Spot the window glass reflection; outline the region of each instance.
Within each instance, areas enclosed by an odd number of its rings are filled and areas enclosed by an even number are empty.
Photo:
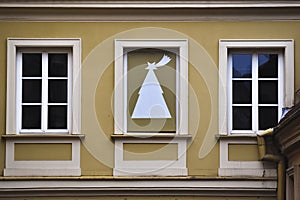
[[[277,78],[278,76],[278,55],[276,54],[259,54],[258,56],[259,74],[259,78]]]
[[[277,125],[278,119],[278,107],[272,106],[260,106],[259,109],[259,130],[263,130],[274,127]]]
[[[48,71],[49,77],[67,77],[67,73],[68,59],[67,59],[68,57],[66,53],[51,53],[50,55],[49,53],[49,58],[48,63],[49,69]]]
[[[42,73],[42,54],[40,53],[23,53],[22,56],[22,76],[25,77],[41,77]]]
[[[48,106],[48,128],[51,129],[66,129],[67,127],[67,106]]]
[[[259,96],[259,104],[277,104],[278,102],[278,81],[276,80],[267,80],[265,81],[259,81],[258,89],[260,90],[258,92]]]
[[[232,71],[233,78],[251,78],[252,76],[252,55],[250,54],[233,54],[232,57],[232,63],[233,67]]]
[[[252,100],[252,86],[251,82],[253,81],[233,81],[233,103],[236,104],[246,103],[251,104]]]
[[[40,129],[41,127],[41,106],[38,106],[34,105],[32,106],[22,106],[22,129]]]
[[[33,80],[28,79],[22,80],[22,102],[25,103],[41,103],[42,82],[41,79],[35,79]]]
[[[67,80],[49,80],[48,86],[49,84],[48,99],[49,103],[67,103]]]
[[[249,106],[233,106],[233,122],[232,127],[233,125],[233,130],[252,130],[252,108]]]

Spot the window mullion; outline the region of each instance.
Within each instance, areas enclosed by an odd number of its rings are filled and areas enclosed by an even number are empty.
[[[127,92],[125,92],[128,88],[127,79],[128,73],[127,75],[128,69],[127,63],[128,65],[127,57],[128,59],[127,53],[125,53],[123,57],[124,61],[124,70],[123,74],[125,75],[124,78],[123,82],[124,88],[123,87],[124,94],[123,92],[124,98],[124,103],[123,101],[124,106],[123,117],[125,121],[124,121],[123,125],[122,129],[123,128],[122,132],[125,133],[123,132],[127,133],[127,113],[126,111],[128,110],[127,97]]]
[[[17,76],[18,76],[16,80],[17,80],[17,87],[19,88],[18,91],[20,92],[16,92],[17,107],[16,111],[17,121],[16,126],[17,124],[17,132],[20,133],[22,128],[22,76],[22,64],[23,66],[22,60],[22,56],[23,56],[21,51],[18,51],[17,54],[17,65],[18,67],[16,68],[17,72],[16,71]]]
[[[71,67],[72,65],[72,61],[71,59],[72,57],[70,52],[68,52],[68,58],[67,65],[68,63],[67,72],[67,78],[68,76],[67,85],[67,129],[70,134],[72,130],[71,130],[73,118],[72,109],[72,102],[71,100],[72,96],[72,92],[74,85],[73,85],[71,80],[73,80],[72,77],[73,75]]]
[[[227,101],[229,102],[228,105],[228,111],[227,115],[229,120],[228,127],[228,133],[232,133],[232,126],[233,120],[232,109],[233,104],[232,99],[233,90],[232,85],[232,70],[233,66],[232,61],[232,54],[229,54],[228,57],[228,72],[227,76],[229,77],[228,86],[228,92]]]
[[[284,86],[286,82],[286,80],[284,80],[284,74],[283,59],[283,55],[282,53],[278,53],[278,122],[282,116],[283,108],[283,104],[284,90]]]
[[[254,55],[253,53],[252,64],[252,129],[255,133],[256,132],[258,131],[258,125],[259,121],[258,116],[258,93],[259,95],[258,88],[258,55],[256,52]]]
[[[42,55],[42,112],[41,117],[42,117],[41,121],[42,125],[42,130],[44,133],[47,129],[47,125],[48,115],[47,116],[48,110],[48,54],[47,52],[43,52]]]

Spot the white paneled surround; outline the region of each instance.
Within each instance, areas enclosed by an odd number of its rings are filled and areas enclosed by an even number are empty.
[[[79,137],[47,137],[49,138],[41,137],[35,137],[30,138],[26,137],[6,137],[6,166],[4,170],[4,176],[81,176],[80,161],[80,142]],[[72,151],[71,152],[71,160],[15,160],[15,144],[71,144]]]
[[[6,162],[4,172],[4,176],[81,176],[80,161],[80,146],[81,128],[81,39],[77,38],[8,38],[7,43],[7,90],[6,113],[6,134],[2,136],[6,141]],[[22,78],[20,71],[22,60],[20,49],[32,52],[40,51],[38,52],[43,55],[43,67],[48,67],[47,56],[45,50],[60,52],[67,52],[68,56],[68,77],[60,77],[55,79],[63,80],[65,79],[68,81],[67,88],[68,103],[64,103],[67,105],[67,124],[66,128],[62,129],[47,130],[47,122],[46,118],[48,117],[46,113],[41,111],[41,128],[22,129],[21,126],[22,119],[21,104],[22,89],[20,85]],[[72,151],[72,156],[71,160],[15,160],[15,145],[19,143],[24,144],[71,144]],[[48,77],[41,77],[45,83],[42,98],[45,103],[43,107],[47,110],[48,97],[47,89]],[[39,79],[34,77],[30,79]]]
[[[219,123],[220,156],[219,176],[252,176],[269,177],[276,176],[276,171],[274,167],[268,163],[259,161],[230,161],[228,158],[229,154],[228,152],[230,144],[257,144],[256,135],[259,131],[257,118],[252,121],[252,129],[246,130],[233,130],[232,125],[232,97],[231,82],[232,64],[230,60],[231,52],[258,52],[262,50],[269,52],[278,52],[278,79],[278,104],[274,105],[278,107],[278,120],[280,120],[282,111],[281,109],[290,108],[294,102],[294,41],[291,39],[267,39],[257,40],[223,39],[219,41]],[[260,106],[256,100],[252,100],[252,114],[254,117],[258,115],[256,106]],[[257,86],[253,85],[252,88],[252,97],[257,97]]]
[[[67,180],[65,179],[48,180],[44,179],[28,180],[24,179],[14,180],[4,180],[0,181],[0,197],[17,197],[32,196],[36,197],[45,196],[49,197],[56,196],[69,196],[73,197],[102,196],[134,196],[142,199],[144,196],[153,197],[169,197],[175,195],[195,198],[220,197],[225,198],[231,196],[239,196],[257,198],[258,195],[266,197],[274,198],[277,186],[275,180],[250,179],[246,181],[243,179],[211,179],[207,178],[190,180],[190,177],[186,178],[177,178],[167,177],[169,178],[153,177],[149,178],[145,177],[136,179],[121,178],[109,179],[97,179],[83,178],[80,180],[76,177]]]
[[[114,135],[111,137],[115,139],[115,159],[114,176],[150,176],[154,175],[167,176],[187,176],[186,159],[186,149],[189,136],[188,133],[188,41],[185,39],[173,39],[167,40],[147,39],[143,40],[125,39],[117,39],[115,42],[115,85],[114,104],[115,124]],[[176,95],[176,117],[176,129],[173,133],[147,132],[131,132],[127,130],[127,60],[127,52],[129,52],[133,49],[148,49],[146,48],[161,49],[166,50],[171,49],[176,55]],[[142,144],[147,143],[155,144],[166,143],[173,143],[178,145],[177,159],[173,160],[153,160],[149,161],[141,160],[135,160],[125,161],[123,158],[124,149],[123,148],[123,144],[128,143],[138,143]]]

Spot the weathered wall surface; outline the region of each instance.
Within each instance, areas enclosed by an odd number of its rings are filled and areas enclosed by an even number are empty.
[[[189,175],[196,176],[216,176],[219,164],[219,149],[215,136],[218,132],[218,40],[223,39],[295,39],[295,89],[300,89],[300,59],[297,55],[300,51],[300,22],[278,21],[270,21],[266,22],[0,22],[0,134],[5,134],[6,86],[6,38],[81,38],[82,42],[82,134],[86,134],[86,138],[82,140],[81,157],[81,163],[82,175],[112,175],[113,159],[113,142],[110,137],[113,132],[113,106],[114,72],[113,68],[114,50],[114,39],[121,39],[140,38],[145,39],[158,38],[162,39],[185,38],[189,40],[189,81],[190,85],[189,114],[190,119],[189,123],[190,133],[193,137],[189,145],[187,157],[187,166],[189,170]],[[0,149],[0,171],[4,170],[5,152],[5,142],[1,138]],[[19,151],[18,157],[22,159],[22,153],[27,155],[28,151]],[[234,146],[234,151],[238,150],[244,146]],[[235,155],[232,159],[236,160],[239,156]],[[253,154],[248,159],[253,160]],[[213,198],[221,200],[225,198]]]

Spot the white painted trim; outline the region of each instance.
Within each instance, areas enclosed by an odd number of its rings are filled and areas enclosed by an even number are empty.
[[[234,176],[237,177],[242,176],[259,177],[276,177],[277,175],[277,170],[275,169],[257,169],[249,168],[245,169],[241,168],[219,168],[218,171],[219,176],[223,176],[230,177]]]
[[[276,192],[277,184],[276,180],[250,179],[221,179],[217,178],[213,179],[208,178],[200,179],[190,179],[180,180],[164,179],[158,178],[153,180],[145,179],[125,179],[119,180],[115,178],[110,180],[104,179],[97,179],[83,179],[79,180],[47,180],[43,179],[35,180],[4,180],[0,181],[0,197],[4,197],[47,196],[69,196],[73,197],[86,196],[156,196],[182,196],[225,197],[237,196],[250,197],[272,197],[276,196]]]
[[[72,83],[72,71],[73,67],[72,62],[73,59],[72,52],[69,48],[54,48],[43,47],[39,48],[21,48],[17,50],[17,84],[16,88],[17,110],[17,133],[33,133],[31,132],[43,134],[54,133],[71,133],[72,115],[72,94],[73,90]],[[41,105],[41,129],[21,129],[22,95],[22,79],[27,78],[22,76],[22,53],[40,53],[42,57],[42,68],[47,70],[42,70],[42,75],[36,79],[40,79],[42,83],[41,103],[38,103],[38,105]],[[59,77],[52,77],[50,78],[56,80],[60,79],[64,79],[68,81],[67,94],[67,102],[58,105],[67,105],[67,129],[47,129],[48,109],[48,79],[51,80],[48,76],[48,55],[51,53],[63,53],[67,54],[68,64],[67,68],[68,76],[63,78]],[[27,105],[37,105],[34,103],[27,103]],[[30,77],[27,79],[35,79],[35,77]]]
[[[81,124],[81,40],[68,38],[63,39],[41,38],[8,38],[7,41],[7,101],[6,109],[7,107],[6,116],[6,134],[18,134],[17,123],[16,125],[17,113],[17,109],[16,108],[17,104],[16,100],[17,96],[16,85],[17,81],[16,72],[16,68],[17,48],[46,47],[55,47],[59,48],[70,47],[72,48],[72,64],[73,62],[72,71],[73,76],[72,79],[72,103],[71,101],[72,109],[72,121],[71,134],[80,134]]]
[[[48,139],[9,138],[6,142],[6,167],[4,170],[4,176],[78,176],[81,174],[80,165],[80,142],[79,138],[73,139],[58,138],[56,139]],[[70,119],[70,129],[69,134],[81,134],[81,39],[63,38],[7,38],[7,89],[6,122],[6,134],[20,134],[17,122],[17,115],[20,114],[17,108],[17,103],[16,99],[21,97],[17,93],[17,89],[16,85],[18,80],[16,71],[17,67],[17,48],[47,48],[51,47],[60,48],[64,48],[68,47],[72,48],[72,69],[70,75],[72,78],[72,84],[70,84],[72,91],[69,92],[68,97],[72,94],[70,105],[71,114]],[[72,143],[72,161],[14,161],[14,143]],[[32,134],[38,134],[38,132],[29,132]],[[61,131],[62,134],[67,132]]]
[[[115,139],[115,165],[113,173],[114,176],[187,176],[188,172],[186,166],[186,159],[187,139],[177,138],[170,140],[161,139],[157,138],[147,139],[125,138],[127,139]],[[176,160],[124,160],[123,155],[124,155],[123,144],[127,143],[148,144],[146,143],[154,144],[152,143],[158,144],[162,143],[171,144],[178,144],[178,150],[177,154],[178,156]]]
[[[178,48],[179,64],[177,71],[176,79],[178,80],[179,89],[176,89],[176,96],[180,105],[176,105],[176,112],[180,115],[175,117],[178,119],[176,127],[179,123],[180,125],[175,132],[180,135],[184,135],[188,134],[188,41],[184,39],[162,40],[148,39],[141,40],[127,39],[115,39],[115,72],[114,115],[115,117],[114,134],[127,134],[127,119],[126,115],[127,109],[126,105],[127,100],[126,95],[127,94],[126,67],[124,60],[126,60],[125,54],[126,48]]]
[[[284,72],[283,76],[284,82],[283,100],[282,105],[284,107],[291,107],[294,102],[294,41],[291,39],[271,39],[269,40],[265,39],[259,40],[223,39],[219,41],[219,135],[230,135],[228,131],[228,116],[229,114],[228,109],[228,105],[229,99],[227,92],[227,88],[229,83],[227,75],[228,65],[228,55],[229,49],[249,49],[264,48],[283,49],[284,59]]]
[[[17,3],[13,2],[6,3],[0,3],[0,7],[7,8],[61,8],[275,8],[279,7],[282,8],[293,7],[295,8],[300,7],[300,3],[297,1],[277,2],[279,1],[271,1],[235,1],[231,2],[217,1],[194,1],[196,2],[188,1],[157,1],[153,2],[145,1],[139,1],[138,3],[135,1],[128,1],[124,2],[120,1],[105,1],[89,2],[81,3],[70,1],[57,1],[49,3],[44,1],[26,2],[21,1]]]
[[[300,19],[300,13],[299,15],[300,6],[299,2],[295,0],[289,1],[237,1],[151,1],[89,1],[82,2],[66,1],[54,1],[50,3],[41,0],[37,1],[16,1],[0,3],[0,21],[90,21],[185,21],[223,21],[227,20],[234,21],[252,21],[256,20],[260,21],[271,20],[291,20],[295,21]],[[152,14],[155,9],[155,15]]]
[[[65,138],[53,139],[55,138],[39,139],[18,138],[16,139],[11,138],[6,141],[6,165],[4,171],[4,176],[81,176],[80,161],[80,140],[77,138]],[[15,144],[19,143],[37,144],[72,144],[72,160],[46,161],[47,160],[36,161],[32,161],[28,160],[24,161],[19,161],[15,160]]]
[[[220,139],[220,167],[218,171],[218,175],[221,176],[246,176],[267,177],[275,177],[277,176],[277,172],[275,168],[271,163],[260,161],[230,161],[229,158],[229,144],[257,144],[256,138],[252,139],[247,138],[243,139]]]
[[[176,107],[176,134],[181,135],[188,135],[188,41],[185,39],[172,39],[168,40],[146,39],[142,40],[128,39],[115,39],[115,77],[114,110],[115,121],[114,126],[114,135],[127,134],[127,71],[127,59],[126,52],[128,48],[176,48],[178,52],[176,66],[176,96],[177,100]],[[151,176],[155,175],[168,176],[186,176],[188,172],[186,166],[186,157],[187,139],[175,139],[168,141],[159,138],[143,139],[120,138],[115,140],[115,166],[113,172],[114,176]],[[178,159],[174,161],[167,160],[135,161],[125,161],[123,158],[123,143],[174,143],[178,144]],[[148,135],[153,133],[144,133]],[[128,133],[133,135],[135,133]],[[160,135],[160,133],[155,133],[156,134]]]

